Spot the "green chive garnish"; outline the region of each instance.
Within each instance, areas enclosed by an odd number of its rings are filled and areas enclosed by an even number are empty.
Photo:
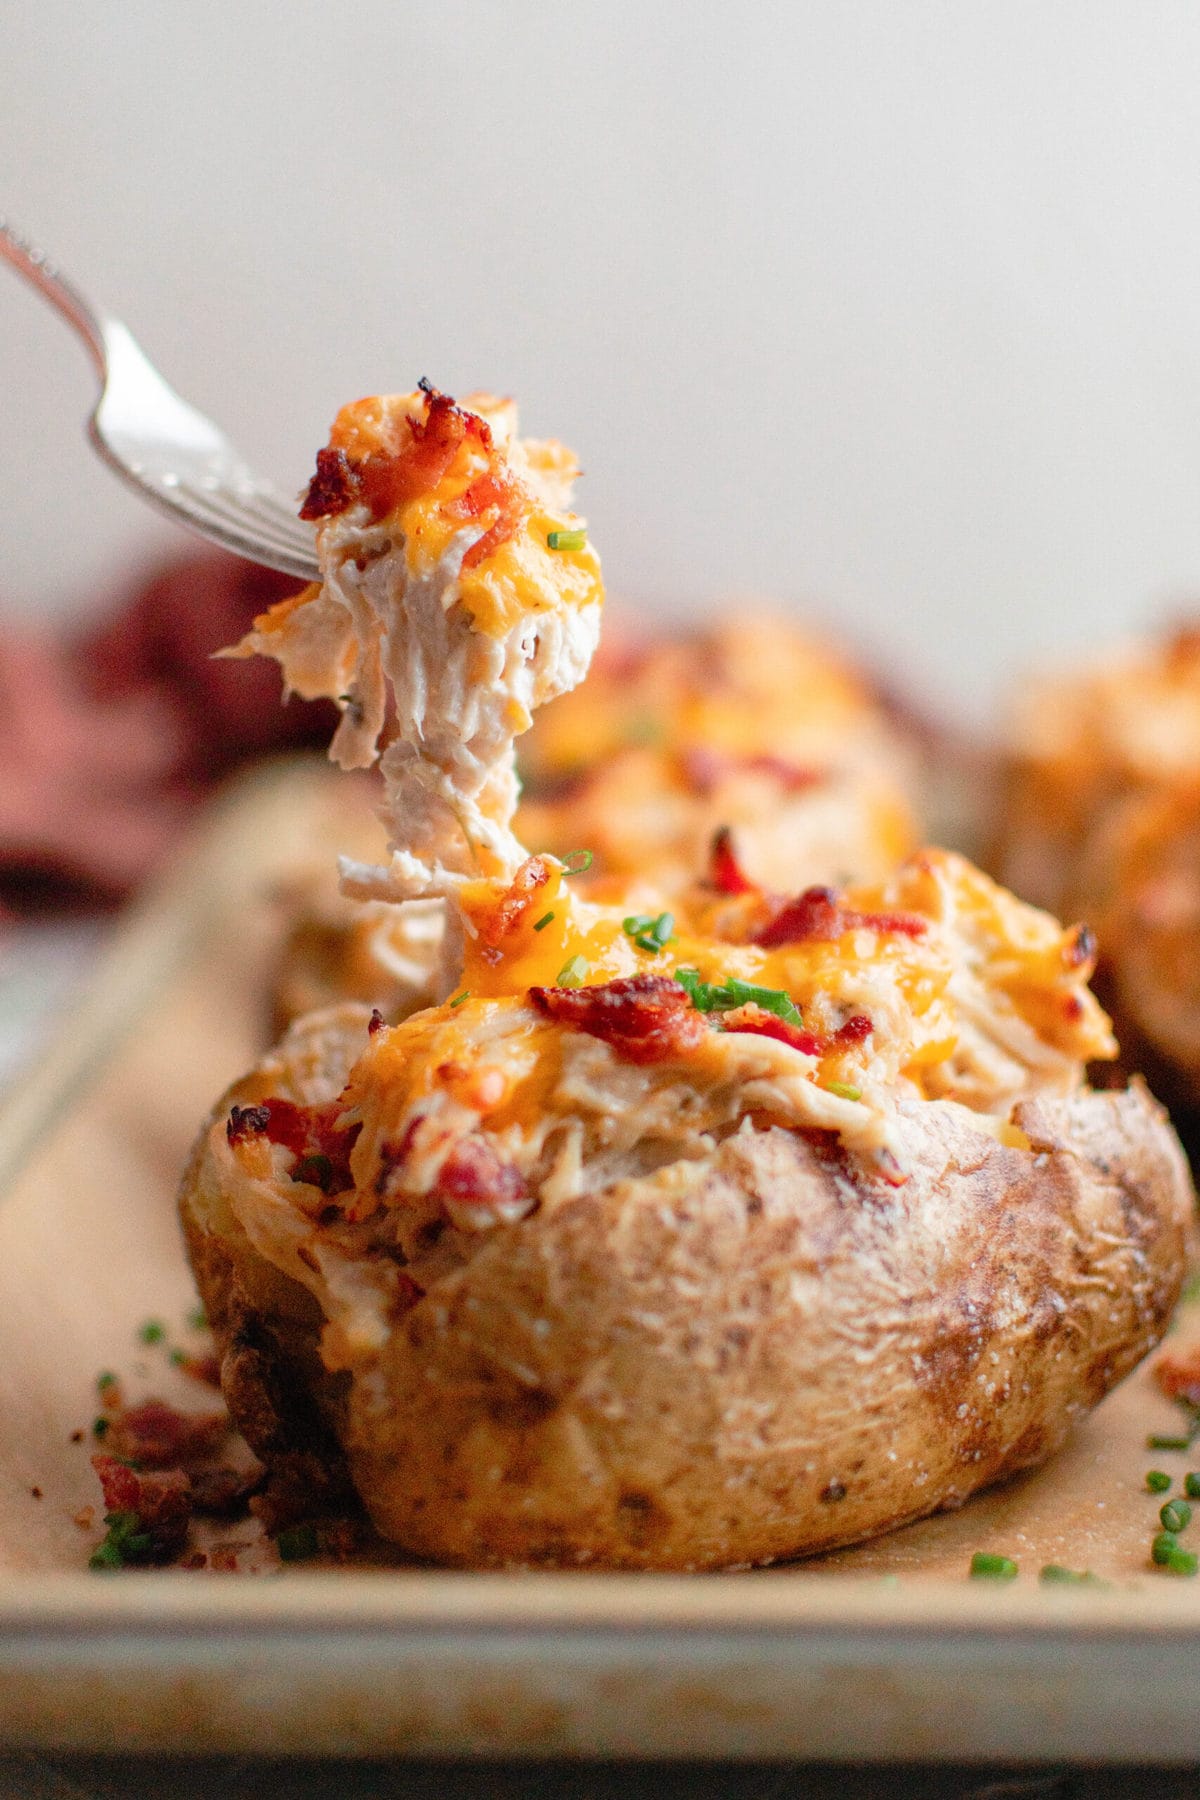
[[[1185,1450],[1190,1447],[1192,1440],[1191,1436],[1185,1436],[1165,1434],[1152,1434],[1147,1439],[1147,1447],[1151,1449],[1170,1450]]]
[[[830,1092],[849,1101],[861,1101],[861,1090],[851,1085],[839,1082],[828,1082],[827,1087]]]
[[[1018,1567],[1015,1561],[1006,1556],[992,1553],[977,1552],[972,1556],[969,1573],[971,1577],[1003,1581],[1008,1581],[1016,1578],[1018,1574]]]
[[[175,1347],[170,1350],[169,1360],[172,1366],[177,1367],[183,1366],[188,1360],[188,1353],[179,1347]]]
[[[557,551],[581,551],[586,545],[586,528],[574,528],[572,529],[558,529],[550,531],[547,536],[547,542],[550,549]]]
[[[94,1421],[92,1429],[94,1438],[100,1439],[104,1437],[110,1428],[110,1420],[106,1417],[100,1414]]]
[[[556,985],[560,987],[577,987],[582,986],[589,972],[589,963],[582,955],[573,955],[563,966],[556,979]]]
[[[1163,1531],[1154,1538],[1151,1547],[1151,1558],[1155,1565],[1166,1568],[1172,1573],[1184,1576],[1194,1576],[1200,1566],[1200,1556],[1181,1547],[1171,1531]]]
[[[1161,1508],[1159,1518],[1165,1532],[1177,1533],[1186,1528],[1192,1518],[1192,1510],[1187,1501],[1178,1499],[1166,1502]]]
[[[198,1305],[187,1314],[186,1324],[192,1329],[199,1331],[207,1329],[208,1325],[207,1315],[203,1305]]]
[[[163,1323],[156,1319],[149,1319],[140,1326],[137,1334],[142,1344],[151,1345],[162,1342],[166,1335],[166,1329]]]
[[[1078,1585],[1104,1587],[1109,1585],[1090,1571],[1075,1571],[1062,1565],[1047,1564],[1039,1571],[1039,1581],[1046,1585]]]
[[[594,859],[594,853],[589,849],[579,849],[569,853],[562,861],[561,866],[563,875],[570,876],[586,873],[592,866]]]
[[[1145,1480],[1145,1484],[1148,1491],[1156,1493],[1165,1492],[1170,1489],[1172,1477],[1162,1470],[1153,1469],[1148,1471]]]
[[[555,916],[554,911],[548,911],[539,920],[534,923],[533,930],[536,932],[540,932],[546,928],[553,920]]]
[[[1190,1472],[1185,1476],[1184,1489],[1189,1498],[1194,1499],[1200,1498],[1200,1473]]]
[[[281,1559],[286,1562],[306,1560],[316,1555],[319,1549],[319,1544],[315,1528],[310,1524],[302,1524],[282,1531],[278,1534],[276,1542]]]
[[[458,1007],[466,1001],[470,996],[470,990],[465,990],[455,998],[448,1003],[451,1009]]]
[[[674,971],[674,978],[689,994],[696,1009],[702,1012],[717,1012],[735,1009],[743,1005],[754,1004],[791,1024],[802,1025],[802,1014],[784,990],[773,990],[734,978],[718,985],[704,982],[695,968],[679,968]]]
[[[622,928],[638,947],[651,954],[658,954],[665,948],[674,931],[674,917],[669,911],[656,915],[631,915],[623,920]]]
[[[117,1378],[113,1373],[106,1371],[97,1376],[96,1383],[98,1391],[102,1394],[117,1385]]]

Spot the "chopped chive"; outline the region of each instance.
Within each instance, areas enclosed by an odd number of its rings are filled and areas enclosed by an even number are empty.
[[[306,1560],[317,1554],[319,1547],[316,1531],[311,1524],[302,1524],[279,1532],[276,1540],[280,1558],[286,1562]]]
[[[1200,1566],[1200,1556],[1180,1546],[1173,1532],[1163,1531],[1154,1537],[1151,1547],[1151,1558],[1155,1565],[1166,1568],[1172,1573],[1185,1576],[1194,1576]]]
[[[582,955],[574,955],[564,964],[557,977],[556,985],[560,987],[577,987],[582,986],[589,972],[589,963]]]
[[[1185,1476],[1184,1489],[1188,1497],[1192,1499],[1200,1498],[1200,1473],[1190,1472]]]
[[[539,920],[534,923],[533,930],[536,932],[540,932],[546,928],[553,920],[555,915],[552,910],[544,914]]]
[[[110,1422],[108,1418],[102,1415],[95,1417],[92,1429],[94,1437],[98,1439],[102,1438],[106,1435],[110,1428]]]
[[[148,1319],[139,1327],[137,1335],[143,1344],[150,1345],[162,1342],[166,1335],[165,1325],[159,1319]]]
[[[1013,1580],[1018,1574],[1018,1567],[1015,1561],[1005,1555],[981,1552],[977,1552],[972,1556],[969,1573],[971,1577],[1005,1581]]]
[[[193,1308],[187,1315],[186,1323],[191,1329],[199,1331],[207,1329],[208,1325],[207,1312],[202,1304]]]
[[[1090,1571],[1075,1571],[1062,1565],[1047,1564],[1039,1571],[1039,1581],[1046,1585],[1079,1585],[1101,1587],[1108,1585]]]
[[[1187,1450],[1190,1446],[1193,1439],[1189,1436],[1162,1434],[1152,1434],[1147,1439],[1147,1447],[1151,1449],[1170,1450]]]
[[[465,990],[460,994],[448,1003],[451,1009],[458,1007],[466,1001],[470,996],[470,990]]]
[[[594,859],[594,853],[589,849],[580,849],[570,852],[562,861],[561,866],[563,875],[570,876],[586,873],[592,866]]]
[[[89,1558],[88,1567],[93,1570],[114,1570],[124,1567],[124,1558],[119,1548],[106,1538],[92,1551]]]
[[[173,1347],[170,1352],[169,1356],[169,1360],[172,1366],[177,1367],[183,1366],[188,1360],[188,1353],[180,1347]]]
[[[674,931],[674,916],[669,911],[656,915],[631,915],[623,920],[622,928],[638,947],[651,954],[658,954],[666,947]]]
[[[547,536],[547,542],[550,549],[558,551],[580,551],[586,546],[586,529],[582,528],[551,530]]]
[[[1171,1486],[1171,1476],[1164,1471],[1153,1469],[1147,1472],[1145,1479],[1145,1484],[1148,1491],[1156,1493],[1166,1492]]]
[[[695,968],[677,968],[673,977],[689,994],[696,1009],[703,1012],[726,1011],[748,1004],[754,1004],[789,1023],[798,1025],[802,1023],[802,1014],[785,991],[766,988],[733,977],[723,984],[712,984],[704,982]]]
[[[106,1371],[98,1375],[96,1379],[97,1390],[102,1394],[117,1385],[117,1378],[113,1373]]]
[[[1184,1500],[1173,1500],[1167,1502],[1161,1507],[1159,1517],[1165,1531],[1175,1533],[1182,1531],[1190,1522],[1192,1515],[1192,1507]]]
[[[861,1101],[861,1090],[854,1086],[836,1081],[832,1081],[827,1084],[828,1091],[849,1101]]]

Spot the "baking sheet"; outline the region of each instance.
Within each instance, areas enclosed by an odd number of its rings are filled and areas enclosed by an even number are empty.
[[[77,1522],[99,1498],[88,1460],[97,1370],[117,1369],[133,1393],[170,1390],[162,1349],[137,1343],[139,1321],[161,1317],[178,1336],[194,1299],[174,1220],[174,1187],[189,1140],[216,1095],[260,1050],[266,1027],[265,980],[283,925],[279,886],[313,855],[331,855],[341,794],[321,764],[291,763],[260,771],[225,798],[186,858],[123,928],[52,1049],[0,1115],[0,1409],[0,1739],[13,1746],[116,1750],[468,1753],[1177,1760],[1200,1758],[1200,1719],[1189,1662],[1200,1623],[1200,1584],[1153,1570],[1147,1555],[1160,1501],[1144,1488],[1152,1463],[1182,1479],[1188,1455],[1145,1449],[1146,1432],[1177,1425],[1145,1367],[1099,1409],[1049,1467],[871,1544],[790,1568],[734,1576],[468,1575],[410,1569],[89,1575],[85,1559],[99,1532]],[[1022,1575],[1007,1587],[966,1579],[976,1548],[1014,1556]],[[1094,1571],[1108,1586],[1084,1590],[1039,1587],[1036,1572],[1049,1561]]]

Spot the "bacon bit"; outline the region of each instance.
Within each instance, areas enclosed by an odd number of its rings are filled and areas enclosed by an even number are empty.
[[[247,1141],[252,1137],[264,1134],[271,1119],[270,1110],[265,1106],[242,1107],[236,1104],[232,1107],[226,1126],[227,1141],[232,1145]]]
[[[735,755],[722,753],[703,746],[692,746],[684,751],[681,759],[685,779],[692,790],[702,797],[710,797],[721,779],[729,774],[743,771],[772,777],[787,792],[796,793],[827,780],[827,771],[803,766],[771,754]]]
[[[78,1444],[83,1442],[85,1434],[82,1429],[75,1429],[70,1435],[69,1441],[73,1444]]]
[[[822,1038],[751,1003],[721,1015],[726,1031],[764,1036],[782,1042],[808,1056],[817,1057],[822,1054],[824,1043]]]
[[[88,1505],[83,1507],[73,1515],[72,1522],[81,1530],[92,1530],[95,1520],[95,1506]]]
[[[361,483],[357,469],[341,449],[323,448],[317,452],[316,468],[298,516],[305,521],[314,521],[339,514],[349,508],[361,495]]]
[[[140,1531],[150,1542],[125,1552],[125,1560],[152,1563],[168,1562],[180,1554],[185,1545],[191,1516],[191,1484],[187,1474],[178,1468],[152,1473],[135,1470],[114,1456],[99,1452],[90,1459],[102,1486],[106,1513],[135,1515]]]
[[[402,1316],[414,1307],[424,1295],[426,1290],[413,1278],[403,1270],[397,1270],[395,1277],[395,1284],[391,1310],[396,1317]]]
[[[216,1572],[234,1573],[238,1571],[240,1547],[232,1545],[214,1545],[209,1554],[210,1568]]]
[[[1169,1399],[1200,1408],[1200,1343],[1184,1351],[1169,1351],[1160,1356],[1155,1366],[1155,1376],[1162,1391]]]
[[[683,1055],[701,1044],[709,1029],[682,986],[665,976],[642,974],[601,985],[576,988],[530,988],[529,999],[546,1016],[605,1041],[621,1058],[637,1064],[647,1064]]]
[[[462,560],[463,571],[475,567],[489,556],[518,530],[525,508],[524,494],[516,479],[506,470],[495,470],[479,477],[447,511],[473,519],[486,512],[495,512],[487,531],[467,550]]]
[[[216,1389],[220,1390],[220,1359],[212,1352],[198,1355],[182,1354],[174,1364],[184,1375],[198,1382]]]
[[[377,1008],[373,1008],[368,1025],[369,1036],[374,1037],[380,1031],[386,1028],[387,1023],[382,1012]]]
[[[443,1164],[438,1178],[437,1192],[454,1224],[469,1229],[522,1216],[532,1208],[533,1202],[525,1179],[516,1167],[501,1160],[490,1144],[481,1137],[468,1136],[459,1140]],[[423,1290],[417,1289],[417,1299]]]
[[[229,1435],[231,1427],[227,1413],[186,1414],[159,1399],[149,1399],[123,1411],[112,1422],[107,1438],[108,1447],[114,1454],[151,1468],[165,1468],[214,1455]]]
[[[43,1490],[38,1486],[32,1486],[30,1490],[31,1497],[39,1500],[43,1498]]]
[[[280,1097],[273,1097],[254,1107],[232,1107],[226,1129],[227,1139],[233,1146],[260,1135],[292,1152],[301,1163],[313,1164],[313,1159],[324,1158],[329,1167],[312,1166],[305,1179],[322,1176],[316,1183],[327,1193],[340,1192],[353,1185],[348,1158],[361,1128],[358,1123],[342,1128],[336,1123],[342,1111],[339,1101],[305,1107]]]
[[[734,895],[759,892],[758,886],[743,872],[734,850],[731,830],[727,827],[721,827],[715,833],[711,847],[709,877],[711,885],[721,894]]]
[[[762,948],[774,948],[803,942],[834,941],[848,931],[862,929],[917,938],[927,933],[929,921],[919,914],[900,912],[863,913],[844,907],[836,890],[826,887],[813,886],[786,903],[752,941]]]
[[[544,859],[538,856],[530,856],[518,868],[509,887],[479,923],[480,934],[485,944],[493,949],[518,929],[537,902],[540,890],[549,882],[551,871]]]
[[[842,1045],[855,1045],[863,1042],[873,1033],[873,1022],[867,1015],[856,1014],[850,1017],[833,1035],[833,1042]]]

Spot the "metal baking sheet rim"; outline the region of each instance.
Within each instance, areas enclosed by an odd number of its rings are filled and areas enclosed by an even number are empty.
[[[1200,1759],[1200,1711],[1196,1705],[1194,1612],[1173,1592],[1050,1595],[937,1584],[913,1592],[872,1582],[821,1591],[799,1574],[781,1593],[751,1577],[463,1576],[410,1574],[383,1577],[291,1574],[285,1582],[212,1578],[201,1587],[172,1576],[116,1577],[100,1592],[95,1577],[9,1578],[0,1583],[0,1736],[10,1748],[136,1752],[453,1756],[590,1756],[852,1760],[1191,1762]]]

